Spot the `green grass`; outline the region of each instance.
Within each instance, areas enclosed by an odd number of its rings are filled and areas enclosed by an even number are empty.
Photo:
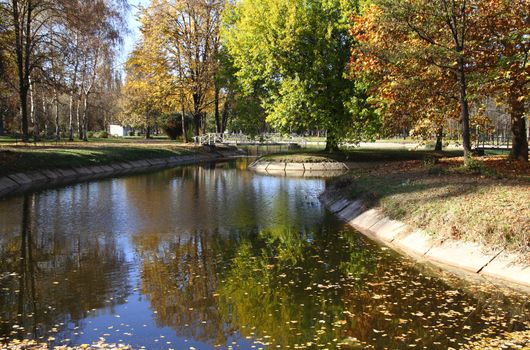
[[[36,148],[26,147],[16,147],[4,149],[0,148],[0,175],[5,175],[11,173],[53,168],[65,168],[92,165],[102,165],[122,161],[131,161],[145,159],[163,158],[183,155],[192,153],[189,149],[175,147],[171,148],[151,147],[133,147],[123,146],[115,147],[106,145],[101,147],[49,148],[40,147]]]
[[[342,195],[346,195],[353,199],[362,199],[370,207],[378,207],[393,219],[404,221],[414,227],[421,228],[437,239],[451,238],[479,243],[488,248],[503,248],[529,256],[530,250],[530,181],[524,178],[501,179],[477,174],[462,173],[458,168],[446,168],[443,172],[435,174],[419,162],[383,164],[367,169],[357,169],[335,180],[332,188]]]
[[[485,155],[489,156],[496,155],[509,155],[510,153],[510,149],[497,149],[493,150],[485,150]]]
[[[288,162],[316,162],[327,161],[356,162],[392,162],[414,160],[423,160],[429,158],[459,157],[463,155],[463,151],[447,151],[437,152],[426,150],[403,150],[381,149],[358,149],[346,150],[335,153],[326,153],[319,149],[314,150],[308,149],[288,151],[264,156],[262,158],[269,161]]]
[[[168,137],[163,135],[159,135],[157,136],[153,136],[151,139],[147,140],[142,136],[111,137],[107,138],[99,138],[93,137],[88,139],[89,143],[99,142],[108,143],[130,143],[147,142],[151,143],[160,142],[168,142],[170,141]],[[58,141],[51,139],[42,139],[35,144],[39,145],[56,145],[73,144],[66,139],[62,139]],[[0,136],[0,144],[9,144],[13,143],[18,144],[22,144],[21,138],[10,135]],[[86,144],[86,142],[81,140],[75,139],[72,143]],[[34,141],[29,143],[35,145]]]

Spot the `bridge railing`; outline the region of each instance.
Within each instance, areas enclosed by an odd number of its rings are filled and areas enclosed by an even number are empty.
[[[242,144],[280,144],[295,143],[304,146],[308,143],[304,137],[296,135],[290,135],[288,136],[280,134],[261,134],[253,137],[243,134],[232,134],[224,133],[226,134],[210,133],[194,137],[194,142],[197,144],[209,145],[222,144],[236,144],[234,145]]]

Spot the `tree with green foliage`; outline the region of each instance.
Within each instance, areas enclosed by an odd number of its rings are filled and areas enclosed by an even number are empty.
[[[245,95],[259,94],[260,103],[267,116],[266,120],[273,127],[283,132],[302,132],[309,129],[327,130],[327,151],[334,151],[338,149],[339,142],[345,138],[356,141],[372,136],[378,123],[378,115],[367,101],[366,89],[345,76],[352,42],[348,32],[349,18],[358,10],[356,1],[338,0],[242,0],[226,10],[221,37],[237,69],[236,76]]]

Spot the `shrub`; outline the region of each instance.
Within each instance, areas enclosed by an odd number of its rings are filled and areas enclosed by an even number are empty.
[[[428,174],[431,175],[442,175],[447,173],[446,169],[444,167],[436,165],[428,165],[430,166],[426,166]]]
[[[484,176],[500,178],[501,176],[495,169],[487,167],[484,162],[475,158],[471,158],[467,160],[466,165],[457,168],[457,171],[468,174],[477,175],[484,175]]]
[[[95,134],[96,138],[105,138],[105,139],[109,137],[109,135],[107,131],[100,131]]]
[[[93,138],[94,136],[94,132],[93,131],[89,131],[88,133],[87,131],[87,137],[89,138]]]
[[[181,115],[177,113],[178,114],[162,115],[159,118],[159,124],[164,133],[172,140],[176,140],[177,138],[182,136],[182,120]],[[192,118],[187,116],[185,120],[186,129],[189,130],[189,126],[191,126],[193,122]]]

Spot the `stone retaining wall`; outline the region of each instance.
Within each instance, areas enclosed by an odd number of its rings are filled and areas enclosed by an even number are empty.
[[[324,205],[333,213],[366,236],[381,242],[390,247],[414,257],[458,268],[485,277],[492,277],[513,283],[530,293],[530,265],[521,263],[521,256],[506,253],[503,249],[489,253],[483,253],[482,247],[477,244],[448,239],[442,241],[433,239],[426,233],[399,221],[393,220],[387,217],[378,209],[366,209],[362,201],[358,200],[350,200],[336,196],[326,191],[320,198]]]
[[[174,166],[192,164],[207,161],[219,160],[223,158],[235,156],[240,154],[233,152],[224,152],[222,153],[212,153],[198,154],[183,156],[178,156],[167,158],[150,159],[133,161],[127,161],[105,165],[100,165],[88,166],[65,169],[51,169],[39,170],[28,172],[11,174],[0,178],[0,198],[4,196],[51,185],[61,185],[125,174],[129,174],[172,167]]]

